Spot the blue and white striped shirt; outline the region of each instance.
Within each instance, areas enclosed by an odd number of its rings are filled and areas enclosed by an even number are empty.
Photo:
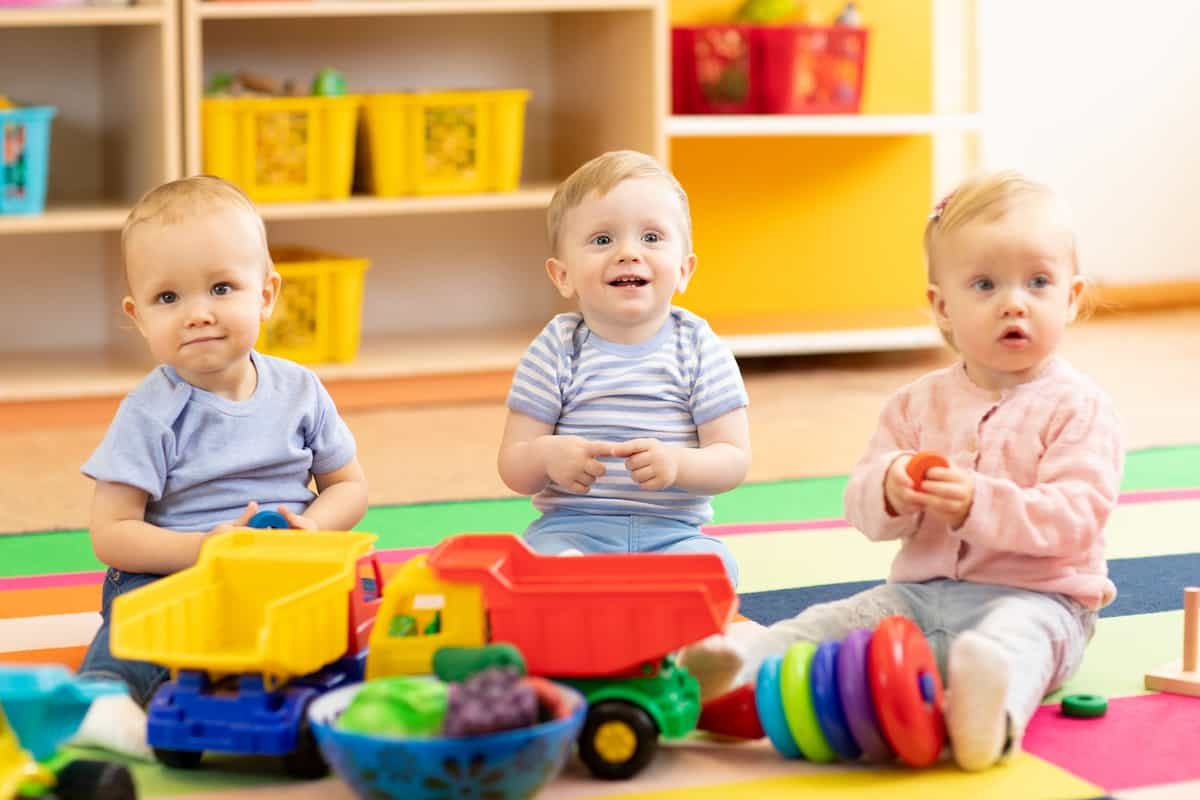
[[[555,433],[614,443],[639,438],[655,438],[670,446],[699,447],[697,427],[748,404],[747,394],[734,357],[703,319],[674,306],[661,330],[648,341],[631,346],[606,341],[590,330],[578,312],[556,315],[533,341],[517,367],[507,401],[509,409],[555,426]],[[711,498],[675,488],[652,492],[639,489],[620,458],[602,458],[607,473],[596,481],[588,494],[572,494],[551,483],[532,499],[538,511],[567,510],[610,515],[640,514],[672,518],[697,526],[712,519]]]

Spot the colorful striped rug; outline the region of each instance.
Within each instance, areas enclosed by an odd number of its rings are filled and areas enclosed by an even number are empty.
[[[1178,656],[1182,640],[1182,590],[1200,582],[1200,446],[1132,452],[1127,461],[1122,498],[1108,530],[1112,573],[1121,595],[1104,613],[1082,670],[1063,690],[1102,693],[1114,701],[1107,717],[1084,723],[1059,717],[1051,697],[1031,726],[1023,753],[1005,767],[969,776],[947,767],[922,772],[817,766],[781,761],[764,744],[732,745],[695,740],[671,746],[637,782],[601,785],[572,768],[541,797],[705,798],[797,796],[804,791],[820,797],[1035,797],[1088,798],[1110,795],[1126,798],[1200,797],[1200,700],[1145,693],[1141,688],[1144,672]],[[811,603],[845,596],[881,581],[895,546],[869,543],[841,520],[843,476],[747,485],[717,499],[713,533],[726,539],[742,566],[742,612],[763,625],[793,613]],[[100,571],[83,530],[0,536],[0,661],[54,661],[76,664],[97,623]],[[520,530],[535,516],[526,499],[507,499],[374,508],[358,528],[378,533],[386,562],[392,567],[454,532]],[[188,774],[147,766],[137,768],[139,785],[146,797],[217,792],[225,796],[261,796],[253,787],[285,795],[343,796],[344,788],[332,783],[290,787],[271,763],[216,760],[215,767]]]

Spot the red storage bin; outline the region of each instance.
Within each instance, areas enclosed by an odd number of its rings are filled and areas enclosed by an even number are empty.
[[[768,26],[742,25],[678,26],[672,30],[673,112],[679,114],[706,114],[729,113],[750,114],[859,113],[861,102],[868,30],[859,27],[790,25]]]

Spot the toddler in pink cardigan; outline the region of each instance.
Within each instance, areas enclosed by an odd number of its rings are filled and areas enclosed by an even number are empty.
[[[914,620],[930,641],[947,685],[947,726],[954,758],[966,770],[986,769],[1014,750],[1043,697],[1077,671],[1100,609],[1114,599],[1116,591],[1106,572],[1104,526],[1117,500],[1123,457],[1117,419],[1104,392],[1055,353],[1083,291],[1073,232],[1063,207],[1050,189],[1011,171],[973,175],[933,210],[925,231],[929,299],[936,322],[961,359],[902,388],[889,399],[865,454],[854,467],[845,494],[845,515],[869,540],[901,542],[886,583],[840,601],[814,605],[740,646],[720,637],[704,641],[682,654],[709,698],[755,675],[762,660],[799,640],[839,640],[854,628],[872,628],[887,615],[901,614]],[[937,451],[950,466],[929,469],[918,488],[906,473],[907,462],[917,451]]]

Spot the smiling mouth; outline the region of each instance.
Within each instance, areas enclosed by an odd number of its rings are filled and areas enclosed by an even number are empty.
[[[634,276],[623,276],[609,282],[609,286],[620,287],[641,287],[647,285],[648,281],[646,279]]]

